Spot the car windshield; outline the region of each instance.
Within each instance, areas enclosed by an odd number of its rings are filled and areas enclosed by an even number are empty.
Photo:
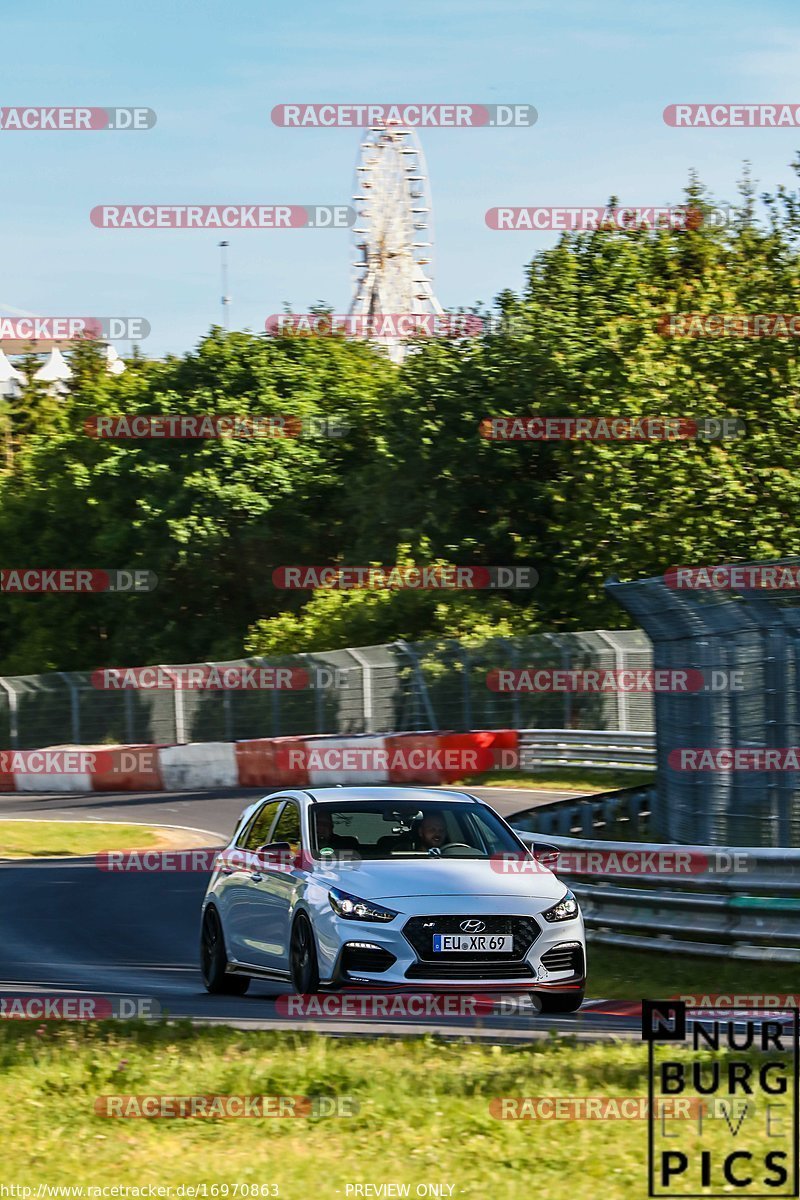
[[[318,858],[421,859],[448,857],[488,859],[496,855],[525,853],[523,848],[492,811],[475,802],[424,801],[419,804],[393,800],[381,801],[315,802],[310,811],[313,854]]]

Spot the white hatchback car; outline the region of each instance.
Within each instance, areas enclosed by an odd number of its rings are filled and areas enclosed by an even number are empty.
[[[432,990],[480,986],[481,990],[525,990],[535,995],[545,1011],[576,1011],[584,1000],[586,935],[576,898],[545,865],[547,846],[531,853],[506,822],[485,802],[463,792],[404,787],[374,786],[291,790],[263,798],[244,811],[231,841],[216,862],[202,908],[201,961],[204,984],[209,992],[244,994],[252,978],[289,982],[299,994],[342,986]]]

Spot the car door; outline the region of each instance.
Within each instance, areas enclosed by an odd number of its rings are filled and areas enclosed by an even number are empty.
[[[222,921],[228,957],[240,961],[248,961],[250,928],[252,920],[251,905],[251,891],[255,885],[253,877],[258,874],[255,851],[270,840],[271,831],[285,798],[267,799],[255,813],[227,855],[225,864],[221,868],[220,882],[217,888],[217,901]]]
[[[303,875],[299,867],[302,854],[301,813],[299,803],[293,799],[286,799],[271,833],[270,841],[289,843],[290,852],[274,863],[264,859],[258,871],[249,877],[246,920],[248,927],[243,954],[244,960],[256,966],[273,970],[289,971],[289,920],[296,892],[302,885]]]

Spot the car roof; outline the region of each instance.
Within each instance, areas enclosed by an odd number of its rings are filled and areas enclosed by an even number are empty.
[[[277,789],[273,792],[263,795],[246,807],[239,816],[236,831],[240,830],[245,821],[250,819],[263,804],[282,801],[291,798],[302,803],[310,801],[314,803],[325,801],[340,803],[363,801],[378,801],[420,803],[440,803],[444,800],[485,805],[480,798],[467,793],[448,789],[376,785],[372,786],[330,786],[326,787]]]
[[[449,789],[376,785],[377,786],[338,786],[303,788],[302,792],[313,801],[334,801],[343,803],[367,800],[374,801],[378,800],[429,803],[446,800],[452,800],[466,802],[475,802],[477,798],[464,792]]]

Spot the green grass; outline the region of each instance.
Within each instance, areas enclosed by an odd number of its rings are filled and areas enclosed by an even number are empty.
[[[584,792],[600,792],[624,787],[645,786],[655,783],[655,772],[640,770],[623,771],[617,770],[578,769],[571,767],[559,768],[548,768],[542,772],[528,773],[509,771],[490,772],[466,777],[451,786],[474,786],[539,790],[560,790]]]
[[[535,1194],[555,1200],[619,1200],[646,1195],[647,1122],[643,1120],[497,1120],[488,1110],[491,1099],[522,1096],[635,1097],[646,1096],[646,1056],[643,1044],[579,1044],[556,1037],[517,1048],[419,1040],[363,1041],[286,1033],[263,1033],[188,1026],[45,1026],[0,1022],[0,1117],[12,1135],[4,1139],[2,1182],[57,1185],[209,1184],[239,1185],[276,1183],[284,1200],[344,1200],[347,1184],[408,1183],[412,1189],[430,1181],[453,1185],[452,1196],[488,1200],[521,1200]],[[149,1094],[340,1095],[357,1100],[357,1116],[321,1119],[110,1119],[94,1114],[95,1100],[103,1095]],[[725,1134],[719,1120],[708,1136]]]
[[[94,822],[66,822],[31,820],[0,820],[0,858],[39,857],[66,855],[87,855],[108,850],[145,849],[164,845],[164,830],[145,826]]]

